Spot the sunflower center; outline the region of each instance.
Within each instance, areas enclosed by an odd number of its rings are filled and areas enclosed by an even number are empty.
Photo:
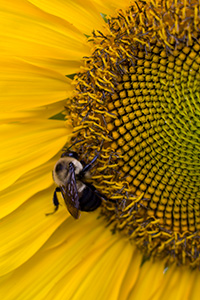
[[[146,4],[138,2],[125,11],[120,11],[116,17],[108,18],[104,33],[96,31],[90,39],[93,44],[93,55],[85,59],[85,71],[76,76],[76,96],[69,100],[70,113],[76,132],[75,138],[77,151],[88,159],[99,153],[98,165],[93,174],[93,183],[106,197],[116,203],[107,201],[103,204],[102,213],[112,225],[114,230],[122,231],[150,255],[165,258],[170,262],[175,260],[180,263],[198,266],[200,261],[200,244],[199,240],[200,220],[200,117],[200,35],[198,30],[199,22],[199,5],[195,3],[186,4],[176,3],[172,1],[152,2]]]

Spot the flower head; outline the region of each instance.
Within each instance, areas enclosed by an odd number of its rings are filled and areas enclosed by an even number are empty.
[[[3,76],[1,130],[4,141],[2,147],[1,208],[3,236],[1,240],[3,257],[1,264],[2,278],[1,289],[5,299],[97,299],[146,299],[185,298],[196,299],[198,288],[199,272],[199,158],[199,6],[198,2],[154,1],[140,2],[85,1],[83,5],[77,1],[37,1],[13,0],[10,8],[4,0],[0,3],[1,19],[1,32],[3,43],[1,53]],[[79,158],[87,163],[97,154],[97,159],[93,168],[91,182],[103,196],[101,209],[92,213],[83,213],[78,221],[73,221],[64,205],[53,216],[45,216],[50,210],[54,186],[51,173],[64,145],[78,152]]]

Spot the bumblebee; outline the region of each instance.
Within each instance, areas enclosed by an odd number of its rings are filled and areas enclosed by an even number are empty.
[[[69,212],[75,219],[78,219],[80,215],[80,211],[84,211],[88,212],[96,210],[101,204],[103,197],[96,189],[93,185],[86,181],[91,177],[90,172],[89,172],[98,157],[98,155],[95,156],[90,163],[86,164],[82,161],[78,161],[78,154],[75,152],[65,152],[57,162],[54,167],[53,172],[53,178],[57,186],[54,192],[53,197],[53,202],[55,209],[53,213],[49,213],[51,214],[55,213],[59,207],[59,202],[57,197],[57,193],[60,192],[63,198]]]

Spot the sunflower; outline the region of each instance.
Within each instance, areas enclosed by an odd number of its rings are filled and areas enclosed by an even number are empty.
[[[0,0],[1,48],[1,152],[1,269],[0,290],[2,299],[119,299],[199,299],[200,236],[199,152],[200,124],[199,120],[200,42],[200,7],[198,1],[114,1],[88,0],[84,1],[12,0]],[[52,177],[52,170],[61,155],[63,147],[74,149],[87,164],[97,154],[97,160],[92,170],[92,183],[103,196],[101,208],[90,213],[81,213],[80,220],[74,220],[62,203],[57,213],[46,216],[53,208],[52,199],[55,186]]]

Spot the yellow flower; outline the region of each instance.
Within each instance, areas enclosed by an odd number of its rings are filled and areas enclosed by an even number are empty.
[[[199,189],[198,157],[199,137],[199,47],[199,6],[197,1],[180,3],[171,1],[139,2],[130,5],[129,1],[104,1],[18,0],[0,1],[1,66],[1,185],[1,230],[0,293],[2,299],[143,299],[198,299],[199,295]],[[52,197],[55,187],[51,175],[53,167],[60,156],[62,147],[77,135],[89,144],[89,152],[94,153],[103,137],[107,141],[102,146],[99,165],[95,174],[97,186],[115,201],[117,205],[104,201],[101,213],[104,217],[99,218],[99,210],[91,213],[82,213],[79,220],[75,221],[63,206],[53,216],[45,216],[52,208]],[[138,150],[142,118],[145,114],[144,100],[148,100],[148,90],[152,90],[153,104],[148,102],[148,108],[151,112],[146,130],[147,150],[158,147],[149,158],[162,161],[161,153],[168,150],[173,167],[180,168],[160,176],[155,163],[151,165],[150,172],[156,174],[155,179],[148,183],[149,177],[139,172],[138,165],[127,164],[133,155],[143,157],[143,152]],[[173,197],[163,197],[157,208],[159,190],[165,182],[170,177],[170,186],[175,193],[177,186],[173,180],[178,170],[181,175],[176,181],[179,185],[186,169],[189,175],[182,184],[189,197],[182,200],[188,202],[188,221],[184,229],[184,202],[181,207],[181,217],[177,219],[177,211],[180,207],[176,202],[171,204]],[[126,95],[131,99],[133,91],[140,100],[140,110],[132,103],[137,116],[132,122]],[[164,126],[167,137],[178,135],[167,140],[168,148],[164,147],[158,133]],[[166,219],[162,217],[162,206],[167,201],[173,212],[166,210]],[[183,148],[183,152],[176,148],[174,161],[172,147],[177,140]],[[182,123],[184,139],[180,142],[181,131],[175,131]],[[76,146],[86,151],[85,143],[81,141]],[[132,145],[134,153],[130,152],[128,141],[137,141]],[[125,54],[132,66],[123,65]],[[174,104],[183,112],[177,117]],[[66,98],[69,118],[65,121]],[[74,94],[71,77],[77,85]],[[155,77],[152,84],[148,71]],[[151,45],[154,41],[159,42],[152,50]],[[130,47],[138,53],[131,56]],[[119,74],[113,73],[112,62]],[[155,123],[159,116],[161,112],[163,119]],[[122,115],[125,126],[121,126],[120,119]],[[187,186],[188,177],[194,184]],[[168,107],[162,99],[169,99]],[[116,166],[121,168],[122,173],[116,171]],[[76,134],[72,133],[72,127],[76,127]],[[121,44],[114,32],[120,35]],[[185,80],[180,82],[180,73]],[[180,163],[185,163],[185,168],[180,167]],[[127,73],[131,77],[131,81],[127,80]],[[132,40],[127,40],[127,33]],[[88,136],[88,128],[92,129]],[[105,100],[102,107],[101,99]],[[148,53],[154,53],[150,58]]]

